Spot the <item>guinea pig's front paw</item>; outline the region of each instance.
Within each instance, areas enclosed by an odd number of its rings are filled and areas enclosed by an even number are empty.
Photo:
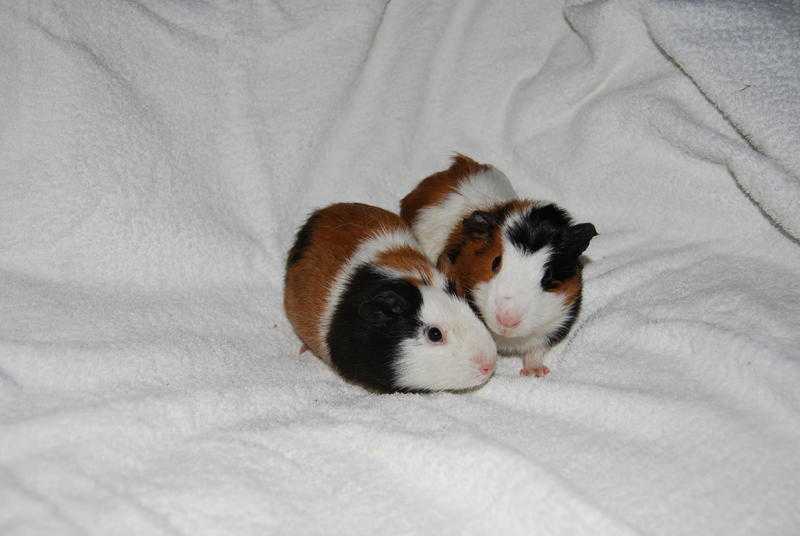
[[[533,352],[528,353],[523,356],[523,367],[520,371],[520,376],[528,376],[543,377],[550,373],[550,369],[543,364],[542,355],[543,352],[534,350]]]
[[[543,377],[550,373],[549,368],[543,365],[532,367],[523,367],[520,371],[520,376],[528,376]]]

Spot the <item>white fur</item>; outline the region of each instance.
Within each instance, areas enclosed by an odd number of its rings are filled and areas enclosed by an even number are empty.
[[[496,346],[490,334],[465,302],[446,293],[442,287],[432,287],[422,286],[421,290],[423,301],[419,317],[424,326],[437,326],[444,335],[444,344],[434,344],[428,341],[423,328],[417,337],[403,342],[396,368],[398,385],[409,388],[437,390],[470,388],[483,384],[490,376],[481,373],[476,358],[494,364],[496,360]]]
[[[473,211],[509,201],[517,197],[508,177],[491,166],[489,169],[472,175],[461,181],[457,188],[439,204],[421,209],[415,219],[413,230],[420,243],[425,254],[435,263],[441,253],[451,232],[458,222]]]
[[[545,271],[545,265],[552,251],[548,245],[533,254],[525,254],[514,246],[503,232],[503,259],[500,271],[491,280],[477,285],[473,290],[473,297],[487,325],[493,333],[500,353],[504,355],[528,353],[546,347],[546,339],[548,334],[559,328],[568,317],[569,307],[562,294],[544,291],[540,283]],[[502,302],[504,307],[517,312],[521,317],[520,324],[512,329],[504,329],[495,318]],[[514,221],[511,217],[504,228]]]
[[[330,284],[327,295],[326,305],[320,322],[319,331],[320,340],[325,353],[325,359],[329,360],[330,352],[327,342],[327,336],[336,306],[347,288],[347,283],[357,268],[363,264],[372,262],[383,251],[404,246],[410,246],[418,250],[419,245],[409,231],[401,230],[377,229],[372,238],[362,242],[348,261],[343,264],[336,276]]]
[[[484,383],[489,377],[480,373],[479,364],[472,359],[482,355],[485,361],[492,363],[496,362],[497,352],[495,343],[488,331],[465,302],[445,293],[446,280],[440,272],[432,269],[431,286],[423,285],[420,289],[423,301],[419,317],[425,326],[437,326],[445,336],[443,345],[428,342],[424,330],[414,339],[404,341],[397,364],[398,384],[402,387],[433,390],[470,388]],[[419,244],[408,231],[383,229],[375,232],[374,236],[360,244],[351,258],[342,266],[330,287],[325,308],[320,325],[320,339],[328,360],[330,355],[327,338],[335,308],[346,289],[348,281],[359,266],[368,263],[373,263],[381,252],[403,246],[411,246],[419,251]],[[375,266],[378,270],[391,277],[420,277],[420,273],[408,272],[383,266]]]
[[[478,307],[497,344],[498,351],[503,355],[524,354],[534,352],[543,353],[547,347],[547,335],[558,329],[568,319],[569,305],[565,302],[562,294],[544,291],[541,287],[541,280],[544,274],[544,266],[551,252],[549,246],[531,255],[525,255],[515,247],[505,235],[505,231],[526,214],[521,212],[509,216],[503,227],[503,262],[499,273],[487,282],[479,284],[473,289],[473,296]],[[413,226],[413,230],[426,255],[435,262],[444,248],[448,237],[459,221],[474,211],[512,200],[517,196],[508,178],[492,166],[489,170],[472,175],[461,182],[458,187],[439,204],[421,209]],[[505,330],[496,319],[498,300],[502,296],[510,296],[511,307],[521,313],[522,319],[519,325],[510,330]]]

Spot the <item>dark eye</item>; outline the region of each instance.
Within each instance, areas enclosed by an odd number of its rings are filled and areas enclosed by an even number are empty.
[[[429,341],[436,343],[441,342],[443,338],[443,335],[440,329],[436,327],[431,327],[426,330],[426,335]]]
[[[497,273],[501,265],[502,261],[502,256],[498,256],[496,257],[495,257],[492,263],[492,272]]]

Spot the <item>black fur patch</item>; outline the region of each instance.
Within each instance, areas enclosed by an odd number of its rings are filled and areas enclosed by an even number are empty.
[[[504,222],[510,212],[507,204],[496,208],[491,211],[483,211],[479,210],[474,212],[462,219],[462,226],[465,234],[459,242],[450,246],[445,252],[450,263],[455,264],[463,249],[470,241],[476,240],[480,240],[484,243],[484,247],[475,252],[479,255],[493,246],[493,230]]]
[[[550,257],[545,265],[545,272],[541,282],[542,289],[550,291],[558,287],[560,283],[576,275],[582,267],[579,257],[574,255],[561,253],[557,249]]]
[[[327,338],[333,365],[344,378],[379,392],[389,392],[405,390],[396,384],[395,362],[398,358],[397,352],[401,341],[417,336],[421,328],[419,313],[422,303],[422,296],[418,288],[404,280],[388,277],[366,264],[356,269],[335,309]],[[369,312],[384,306],[386,294],[393,296],[392,307],[382,309],[381,314],[373,315]],[[395,307],[398,301],[402,303],[402,307]]]
[[[458,295],[458,291],[456,282],[452,279],[448,279],[447,282],[446,289],[445,287],[445,292],[452,296],[457,297]]]
[[[534,208],[529,211],[524,218],[520,219],[506,230],[508,238],[514,245],[525,253],[532,254],[547,245],[552,243],[557,237],[560,231],[570,225],[571,219],[567,212],[553,204],[549,204],[542,207]]]
[[[497,225],[498,221],[495,217],[494,213],[480,210],[476,210],[462,220],[462,226],[465,234],[471,238],[476,238],[487,237]]]
[[[452,264],[454,264],[459,256],[464,245],[463,240],[457,244],[447,249],[446,253],[449,261]]]
[[[296,237],[293,245],[289,251],[287,258],[286,265],[287,270],[301,259],[305,251],[311,243],[311,236],[314,228],[319,218],[319,212],[315,211],[307,220],[296,233]]]
[[[466,289],[464,299],[465,299],[470,308],[481,322],[485,325],[487,325],[476,303],[475,302],[474,298],[470,289]]]
[[[583,253],[592,237],[597,234],[593,224],[572,225],[572,220],[567,212],[554,204],[550,204],[531,209],[524,218],[516,222],[505,231],[512,244],[526,254],[532,254],[546,246],[550,246],[552,252],[545,265],[545,273],[540,284],[544,290],[552,290],[560,283],[576,275],[581,268],[579,257]]]
[[[581,306],[582,297],[579,294],[571,306],[566,318],[560,328],[548,335],[547,340],[547,344],[552,347],[562,341],[568,334],[575,322],[579,314]]]

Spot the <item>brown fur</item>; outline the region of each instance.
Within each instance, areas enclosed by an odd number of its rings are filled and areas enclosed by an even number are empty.
[[[489,280],[493,277],[492,264],[495,258],[503,253],[502,248],[501,226],[507,218],[515,212],[525,210],[535,203],[529,200],[517,199],[492,207],[486,207],[486,211],[493,214],[497,223],[488,236],[469,237],[463,228],[463,223],[459,223],[452,231],[447,241],[444,249],[437,260],[437,267],[456,283],[456,288],[459,295],[463,296],[478,284]],[[448,254],[452,251],[458,251],[455,261],[451,262]]]
[[[476,285],[490,280],[494,275],[492,265],[495,258],[503,254],[502,226],[508,217],[518,212],[523,212],[538,205],[535,201],[527,199],[516,199],[494,206],[481,207],[481,210],[491,213],[497,223],[487,235],[471,236],[464,229],[463,221],[458,223],[451,231],[443,249],[436,260],[437,268],[455,284],[456,293],[462,297],[468,296]],[[488,170],[490,166],[478,163],[464,155],[457,155],[449,169],[433,174],[425,179],[409,194],[401,202],[401,218],[412,226],[421,209],[442,203],[446,196],[457,189],[463,179],[471,175]],[[562,294],[566,305],[570,306],[581,298],[582,286],[582,278],[579,267],[578,274],[558,284],[549,291]],[[547,367],[537,367],[536,371],[544,371],[542,375],[547,373]]]
[[[562,282],[550,292],[560,293],[564,295],[564,304],[571,305],[581,295],[582,285],[582,277],[580,273]]]
[[[499,234],[499,226],[512,212],[525,210],[533,204],[531,200],[516,199],[493,207],[483,207],[486,211],[494,214],[499,224],[489,236],[473,237],[466,236],[462,222],[452,229],[444,248],[437,260],[437,267],[449,278],[455,282],[458,294],[462,296],[480,282],[488,281],[493,275],[491,267],[495,257],[502,254],[502,241]],[[422,180],[415,189],[401,201],[401,218],[411,226],[421,209],[441,203],[447,195],[456,190],[465,178],[490,169],[489,165],[481,164],[463,154],[455,154],[450,168],[436,173]],[[447,252],[457,248],[459,254],[454,262],[450,262]]]
[[[329,362],[327,346],[320,336],[319,327],[329,298],[330,288],[340,269],[351,257],[360,244],[372,236],[377,229],[393,230],[407,227],[397,215],[380,208],[358,203],[342,203],[331,205],[316,212],[318,219],[311,231],[311,240],[301,259],[289,267],[285,276],[284,305],[287,316],[301,341],[319,358]]]
[[[457,293],[462,296],[469,292],[479,283],[488,281],[493,277],[492,264],[495,258],[502,253],[501,227],[504,221],[515,212],[526,210],[536,203],[525,199],[518,199],[493,207],[488,207],[487,211],[494,215],[498,223],[488,237],[468,237],[464,231],[461,223],[451,232],[444,250],[438,259],[437,266],[446,276],[455,282]],[[580,296],[582,288],[581,273],[564,281],[550,291],[564,294],[566,304],[571,304]],[[448,252],[455,249],[459,252],[454,263],[449,260]]]
[[[537,205],[537,203],[531,200],[527,199],[515,199],[506,203],[500,207],[498,207],[498,210],[503,212],[507,215],[501,219],[506,220],[504,219],[508,216],[515,212],[522,212],[528,210],[529,208]]]
[[[400,207],[400,217],[411,226],[414,222],[419,211],[426,207],[441,203],[448,194],[456,190],[461,181],[467,177],[490,168],[486,165],[481,164],[462,154],[455,154],[450,168],[436,173],[422,180],[415,189],[401,200]]]
[[[432,266],[430,262],[421,251],[409,246],[404,246],[383,251],[376,257],[376,264],[382,265],[400,271],[417,275],[411,279],[419,281],[426,285],[430,285],[432,281]],[[420,284],[413,283],[417,286]]]
[[[447,277],[455,282],[458,295],[462,297],[479,283],[490,280],[494,275],[491,268],[494,258],[502,254],[502,243],[499,226],[494,228],[488,237],[471,239],[465,237],[460,223],[451,234],[445,249],[438,259],[438,267]],[[452,263],[447,253],[450,247],[459,247],[459,253]]]

